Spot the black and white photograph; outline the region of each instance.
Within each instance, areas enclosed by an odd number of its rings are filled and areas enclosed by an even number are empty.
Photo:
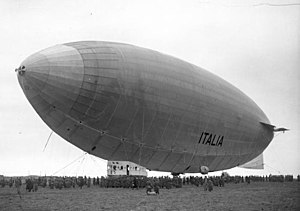
[[[147,211],[170,210],[186,211],[193,210],[300,210],[300,6],[298,0],[140,0],[0,0],[0,60],[2,65],[0,76],[0,211],[105,210]]]

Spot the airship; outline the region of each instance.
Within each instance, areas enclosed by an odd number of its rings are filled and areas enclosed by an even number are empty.
[[[267,117],[257,104],[237,88],[209,71],[174,57],[152,50],[128,44],[99,41],[80,41],[56,45],[38,52],[28,57],[16,70],[19,83],[26,97],[34,109],[41,118],[53,131],[64,139],[86,152],[103,159],[110,160],[130,161],[145,167],[150,170],[170,172],[174,174],[189,173],[206,173],[240,166],[260,156],[272,140],[277,129],[272,125]]]

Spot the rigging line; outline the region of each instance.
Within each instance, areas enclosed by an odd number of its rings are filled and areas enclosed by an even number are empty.
[[[101,166],[102,165],[97,162],[96,161],[92,155],[89,156],[90,158],[93,162],[97,169],[98,167],[99,169],[99,170],[103,171],[103,170]]]
[[[98,168],[96,161],[93,159],[92,155],[89,154],[88,156],[89,158],[92,162],[95,167],[96,168],[92,168],[95,172],[95,170],[98,171],[95,169]]]
[[[85,112],[83,118],[84,119],[86,118],[88,113],[91,109],[95,102],[97,97],[97,91],[92,98],[93,98],[89,105],[88,104],[88,108]],[[90,48],[90,50],[91,50],[94,57],[95,58],[96,58],[96,54],[97,54],[93,48]],[[96,74],[96,82],[99,80],[100,76],[99,77],[99,73],[97,70],[98,74],[97,76]],[[99,64],[97,59],[97,68],[99,68]],[[94,88],[97,89],[97,88],[98,87]]]
[[[97,166],[98,163],[96,162],[92,155],[89,155],[89,158],[93,161],[96,166]]]
[[[141,165],[141,158],[142,150],[141,152],[143,145],[143,143],[140,143],[139,146],[139,162],[138,160],[139,163],[137,164]]]
[[[81,158],[87,154],[87,152],[84,152],[83,154],[74,160],[73,161],[62,168],[53,173],[51,176],[53,176],[62,170],[66,168],[74,163]]]
[[[91,154],[89,154],[91,157],[97,164],[101,165],[99,162],[97,162],[97,160],[105,164],[105,165],[107,165],[107,162],[104,159],[95,156]],[[95,159],[95,158],[97,158]],[[96,160],[96,159],[98,159]]]
[[[53,133],[53,131],[51,131],[50,135],[49,135],[45,145],[43,151],[44,152],[46,148],[51,137]]]
[[[115,107],[112,114],[111,113],[110,117],[107,122],[105,128],[109,128],[108,127],[111,122],[111,121],[115,114],[117,110],[121,100],[122,95],[120,94],[119,93],[119,97]]]
[[[274,138],[282,134],[283,133],[278,133],[276,134],[275,134]]]
[[[77,165],[75,173],[76,173],[76,176],[79,174],[77,173],[81,171],[82,164],[85,159],[85,155],[81,160],[79,160]]]
[[[149,132],[152,127],[154,121],[157,115],[157,111],[155,111],[154,117],[152,119],[147,131],[145,133],[144,137],[146,137],[147,136]]]
[[[174,141],[176,143],[178,137],[183,126],[183,124],[186,122],[183,122],[184,119],[188,112],[184,112],[186,113],[182,113],[184,114],[180,117],[179,126],[174,139],[172,142],[172,145],[174,145]],[[189,102],[188,109],[186,110],[190,110],[191,109],[193,100],[191,98]]]
[[[122,145],[124,149],[124,150],[127,160],[129,160],[129,159],[126,147],[125,148],[125,143],[122,139]]]
[[[80,166],[80,170],[82,170],[81,174],[84,175],[85,170],[85,166],[87,162],[86,156],[84,156],[81,161],[80,164],[79,168]]]
[[[85,155],[81,161],[80,165],[82,166],[84,161],[85,161],[85,157],[86,159]]]
[[[265,165],[272,169],[276,171],[280,174],[282,173],[278,170],[272,167],[265,163],[263,164]]]
[[[145,118],[144,114],[145,116],[144,111],[144,104],[142,108],[143,110],[143,114],[142,118],[143,116],[142,123],[142,129],[141,133],[142,132],[141,137],[141,141],[143,144],[144,130],[144,122],[145,124],[144,120],[145,122]]]
[[[142,146],[144,143],[143,144],[144,129],[144,105],[142,108],[143,115],[141,116],[143,117],[142,122],[142,129],[141,133],[142,131],[141,138],[141,139],[139,151],[139,165],[141,165],[141,157],[142,151],[141,153],[142,147]]]
[[[162,146],[162,144],[164,141],[164,137],[163,137],[167,128],[169,125],[170,120],[172,116],[172,111],[171,111],[168,118],[167,122],[162,133],[162,134],[159,139],[160,140],[159,145]]]
[[[189,162],[188,161],[188,166],[191,164],[194,159],[194,158],[198,151],[198,148],[200,143],[197,139],[196,145],[195,143],[195,148],[193,152],[192,156]],[[205,132],[207,131],[208,125],[210,121],[209,119],[206,123],[206,125],[204,131]],[[201,130],[201,126],[199,124],[198,128],[199,134]],[[205,162],[205,157],[204,159],[204,164]]]
[[[78,165],[80,164],[76,165],[76,169],[75,167],[73,172],[74,174],[75,172],[76,178],[80,169],[80,165]],[[77,162],[80,163],[80,161]]]

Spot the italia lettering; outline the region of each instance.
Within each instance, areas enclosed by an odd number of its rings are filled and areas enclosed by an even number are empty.
[[[212,140],[211,146],[215,146],[215,143],[214,143],[216,135],[215,134]]]
[[[223,142],[224,138],[224,136],[219,135],[206,132],[202,132],[200,137],[198,141],[199,145],[201,142],[201,144],[213,146],[217,146],[222,147]]]
[[[207,144],[211,145],[212,134],[210,134],[206,142],[204,143]]]
[[[198,144],[200,143],[203,135],[203,131],[199,139]]]
[[[222,146],[223,141],[224,137],[223,135],[220,140],[217,144],[219,145],[217,146]]]
[[[202,144],[204,144],[204,143],[206,140],[207,135],[208,135],[210,134],[206,132],[205,131],[204,136]]]

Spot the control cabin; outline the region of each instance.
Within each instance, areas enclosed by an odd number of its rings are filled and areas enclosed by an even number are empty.
[[[126,161],[108,161],[107,166],[107,175],[110,176],[126,176],[124,175],[130,176],[128,175],[135,176],[147,176],[147,173],[146,168],[132,162]]]

